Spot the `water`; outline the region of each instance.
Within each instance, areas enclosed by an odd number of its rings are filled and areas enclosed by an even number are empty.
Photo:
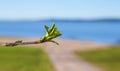
[[[71,39],[83,41],[91,41],[99,43],[111,43],[113,44],[120,40],[120,22],[111,22],[107,21],[106,23],[106,21],[100,22],[80,22],[76,21],[75,23],[75,21],[73,22],[57,21],[55,22],[57,26],[60,31],[61,33],[62,31],[62,36],[58,38],[67,39]],[[4,36],[21,37],[40,37],[45,34],[44,25],[45,24],[49,26],[53,25],[52,24],[52,21],[36,21],[38,22],[32,21],[22,21],[16,22],[18,21],[14,22],[7,22],[3,21],[5,22],[0,22],[0,36]]]

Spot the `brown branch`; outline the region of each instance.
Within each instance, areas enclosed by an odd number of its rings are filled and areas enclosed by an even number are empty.
[[[44,42],[37,41],[25,42],[19,41],[15,41],[17,42],[7,43],[0,43],[0,45],[7,46],[13,46],[22,45],[35,44],[39,44]]]
[[[52,42],[58,45],[59,44],[55,41],[52,40],[57,37],[62,35],[58,30],[55,24],[54,23],[50,29],[48,26],[44,25],[46,26],[44,26],[46,31],[46,35],[45,35],[42,37],[41,37],[39,41],[26,42],[22,42],[20,39],[20,41],[16,41],[12,43],[0,43],[0,45],[9,46],[13,46],[22,45],[35,44],[39,44],[45,42]]]

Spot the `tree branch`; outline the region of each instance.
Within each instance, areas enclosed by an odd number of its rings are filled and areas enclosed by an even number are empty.
[[[41,40],[28,42],[23,42],[20,40],[16,41],[12,43],[0,43],[0,45],[8,46],[12,46],[23,45],[34,44],[38,44],[46,42],[52,42],[58,45],[59,44],[55,41],[52,40],[57,37],[62,35],[58,30],[55,24],[54,23],[50,29],[49,27],[45,25],[44,27],[46,31],[46,34],[39,39]]]
[[[0,43],[0,45],[5,46],[11,46],[24,45],[35,44],[39,44],[44,42],[35,41],[25,42],[19,41],[15,41],[17,42],[7,43]]]

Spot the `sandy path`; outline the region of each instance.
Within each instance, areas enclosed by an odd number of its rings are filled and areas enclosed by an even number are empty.
[[[57,41],[61,44],[59,46],[49,43],[48,43],[44,46],[47,52],[48,53],[51,60],[56,70],[57,71],[104,71],[100,69],[93,65],[88,63],[85,61],[81,59],[79,59],[74,55],[73,51],[76,50],[81,50],[92,49],[96,49],[100,47],[98,46],[102,46],[97,44],[92,43],[84,42],[65,40],[64,41],[62,40]]]
[[[81,59],[78,59],[73,53],[73,51],[78,50],[83,50],[92,49],[96,49],[100,47],[101,47],[101,45],[93,43],[87,42],[82,42],[70,40],[58,40],[58,41],[60,45],[58,46],[54,44],[48,43],[37,45],[34,46],[41,47],[41,46],[44,47],[54,66],[56,71],[104,71],[99,68],[93,65],[88,63],[85,61]],[[0,38],[0,42],[2,41],[7,42],[5,41],[9,42],[17,40],[22,40],[29,41],[36,40],[34,39],[28,39],[22,38],[24,39],[18,38]]]

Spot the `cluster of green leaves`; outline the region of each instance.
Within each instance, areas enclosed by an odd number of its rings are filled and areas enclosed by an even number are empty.
[[[57,37],[62,35],[58,30],[55,24],[54,23],[50,29],[47,25],[44,26],[46,31],[46,34],[42,37],[40,38],[40,42],[52,42],[58,45],[59,44],[55,41],[52,40]]]

